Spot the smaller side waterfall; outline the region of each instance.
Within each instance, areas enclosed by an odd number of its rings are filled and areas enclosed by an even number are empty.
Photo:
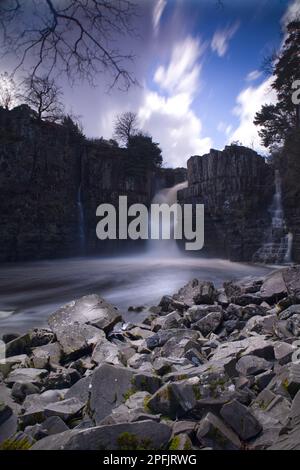
[[[150,238],[148,242],[148,250],[149,254],[154,255],[163,256],[176,255],[178,256],[180,252],[178,247],[177,242],[174,238],[175,227],[173,219],[171,222],[170,230],[171,234],[171,239],[163,239],[164,234],[162,232],[161,222],[160,220],[158,230],[160,234],[160,238],[158,240],[154,240]],[[183,182],[176,185],[170,188],[166,188],[161,190],[157,192],[152,201],[152,204],[167,204],[171,206],[177,202],[177,194],[179,190],[186,188],[188,184],[187,182]],[[149,226],[151,231],[151,222],[149,219]]]
[[[77,200],[78,220],[78,230],[81,253],[83,253],[83,252],[85,248],[85,229],[84,212],[82,198],[82,186],[80,182],[77,193]]]
[[[280,173],[277,169],[275,172],[275,192],[271,206],[269,210],[271,215],[272,221],[270,229],[267,235],[266,243],[257,251],[253,258],[254,261],[277,264],[288,263],[292,263],[292,253],[293,235],[287,232],[286,222],[285,224],[282,202],[282,193]]]

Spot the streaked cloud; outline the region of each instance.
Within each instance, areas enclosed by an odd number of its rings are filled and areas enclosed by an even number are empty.
[[[283,16],[281,21],[283,26],[285,26],[290,22],[296,19],[300,19],[300,0],[294,0],[292,1],[291,1],[284,15]]]
[[[262,71],[256,70],[255,70],[251,72],[247,75],[246,80],[247,81],[255,81],[262,76]]]
[[[230,41],[237,31],[239,28],[240,24],[237,20],[237,22],[230,26],[224,29],[220,30],[218,30],[215,32],[211,42],[211,49],[218,54],[219,57],[224,57],[228,49]]]
[[[154,33],[157,34],[159,29],[160,21],[164,11],[167,4],[167,0],[157,0],[157,1],[154,6],[152,20],[153,25]]]

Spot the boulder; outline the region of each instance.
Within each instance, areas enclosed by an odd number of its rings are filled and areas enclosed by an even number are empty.
[[[114,325],[121,321],[122,319],[120,312],[113,306],[97,295],[93,294],[94,295],[88,295],[68,303],[52,314],[48,320],[48,324],[54,333],[60,333],[61,328],[67,329],[70,326],[74,325],[74,323],[81,324],[88,324],[96,327],[108,333],[113,329]]]
[[[246,441],[258,435],[262,431],[262,427],[258,421],[248,408],[236,400],[232,400],[231,402],[225,404],[222,408],[220,413],[222,417],[226,422],[237,434],[241,439]]]
[[[22,354],[20,355],[7,357],[7,358],[0,360],[0,374],[5,378],[7,377],[12,370],[12,369],[26,367],[29,365],[29,359],[27,355],[26,354]]]
[[[108,363],[116,365],[123,365],[123,358],[121,352],[117,346],[113,343],[107,340],[103,336],[96,344],[93,350],[92,357],[93,362],[99,365],[104,363]]]
[[[16,383],[29,383],[34,384],[41,385],[47,376],[48,375],[48,371],[44,369],[28,368],[17,369],[12,371],[8,376],[6,380],[7,384],[12,387]]]
[[[41,346],[49,343],[55,340],[55,336],[51,330],[43,328],[35,328],[27,333],[16,338],[12,340],[6,344],[6,356],[8,357],[17,355],[26,354],[30,353],[31,348]]]
[[[165,424],[149,420],[139,422],[127,423],[105,426],[98,426],[82,430],[73,430],[67,431],[58,435],[47,437],[37,442],[32,448],[32,450],[105,450],[156,450],[166,448],[171,436],[171,428]]]
[[[31,354],[31,362],[34,368],[39,368],[41,369],[49,367],[47,366],[55,367],[60,364],[61,356],[61,349],[58,342],[50,343],[46,345],[34,348]]]
[[[273,365],[273,364],[267,361],[261,357],[251,356],[243,356],[238,361],[236,365],[236,369],[238,373],[245,376],[252,375],[256,375],[262,372],[268,371],[268,370],[272,369]]]
[[[73,398],[66,399],[46,405],[44,411],[44,416],[46,417],[59,416],[63,421],[67,422],[74,418],[78,417],[81,413],[85,404],[77,398],[73,397]]]
[[[222,312],[213,312],[209,313],[203,318],[198,321],[190,326],[193,328],[198,330],[205,336],[206,336],[212,332],[214,332],[218,329],[222,322],[222,318],[223,318]]]
[[[94,418],[95,424],[99,424],[104,417],[108,416],[115,407],[125,402],[129,395],[136,391],[133,387],[134,371],[124,367],[114,366],[107,364],[103,364],[95,370],[91,380],[90,399],[89,404],[91,416]]]
[[[105,338],[105,333],[101,330],[93,326],[86,324],[74,322],[69,325],[62,323],[60,328],[56,328],[56,336],[60,346],[63,354],[64,360],[75,359],[85,354],[93,348],[97,343]]]
[[[197,438],[200,443],[205,446],[211,448],[215,450],[239,450],[241,447],[241,443],[239,438],[235,432],[231,429],[221,420],[216,416],[209,412],[201,421],[197,430]]]

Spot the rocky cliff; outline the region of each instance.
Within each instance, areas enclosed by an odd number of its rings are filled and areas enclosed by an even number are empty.
[[[300,187],[299,183],[300,179],[300,134],[298,129],[286,139],[287,140],[279,159],[279,170],[282,178],[283,200],[283,205],[288,229],[293,236],[293,244],[292,257],[294,262],[300,262]]]
[[[202,156],[193,156],[188,161],[188,188],[181,191],[179,197],[182,203],[205,204],[205,245],[204,252],[211,255],[223,256],[235,261],[250,261],[255,253],[263,243],[266,230],[271,222],[268,210],[274,190],[273,180],[274,176],[272,168],[253,150],[241,146],[234,145],[225,147],[224,151],[211,150],[209,154]]]
[[[124,249],[124,244],[100,242],[96,236],[96,207],[102,203],[111,203],[117,206],[119,195],[127,195],[129,204],[139,202],[149,205],[156,190],[162,187],[171,186],[186,179],[186,169],[157,169],[153,171],[147,170],[141,162],[132,162],[124,149],[102,139],[89,140],[75,132],[73,128],[38,120],[29,107],[23,105],[8,112],[0,107],[0,212],[1,216],[0,229],[0,261],[10,261],[47,258],[100,253],[110,253],[112,249]]]
[[[0,108],[0,212],[1,216],[0,227],[0,260],[10,261],[68,255],[74,251],[77,243],[77,219],[76,196],[80,171],[80,159],[82,150],[76,137],[70,133],[68,129],[58,125],[37,121],[28,106],[21,106],[9,112]]]

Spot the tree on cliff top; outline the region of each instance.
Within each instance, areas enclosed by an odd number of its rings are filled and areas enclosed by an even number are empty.
[[[46,77],[37,77],[33,78],[29,77],[24,82],[24,91],[21,96],[25,103],[31,107],[37,114],[39,120],[45,119],[52,122],[55,122],[62,119],[64,109],[61,102],[62,92],[60,88],[55,84],[54,80],[51,80]]]
[[[138,133],[137,121],[137,117],[136,113],[130,112],[124,112],[126,113],[119,114],[116,119],[114,125],[114,137],[118,142],[127,146],[131,138]]]
[[[18,62],[17,68],[24,67],[30,70],[32,79],[42,74],[51,77],[54,71],[65,74],[72,83],[78,79],[86,79],[93,83],[96,75],[104,71],[108,71],[112,78],[112,86],[117,84],[126,89],[136,81],[128,70],[129,61],[133,60],[133,55],[123,51],[115,45],[116,40],[134,34],[132,20],[136,13],[137,6],[130,0],[66,0],[62,1],[54,0],[0,0],[0,46],[4,54],[16,55]]]
[[[141,133],[137,133],[139,134],[132,136],[129,140],[127,148],[129,157],[131,161],[137,169],[146,170],[152,170],[162,165],[162,153],[158,143],[153,142],[152,137]]]
[[[299,105],[292,102],[292,95],[294,91],[293,84],[300,79],[299,73],[300,65],[300,19],[290,23],[287,27],[287,36],[282,49],[275,63],[273,72],[274,78],[272,85],[273,89],[277,92],[278,102],[274,105],[263,105],[261,111],[256,114],[254,124],[261,127],[259,134],[262,139],[263,144],[267,147],[277,143],[282,143],[291,132],[300,125]]]

